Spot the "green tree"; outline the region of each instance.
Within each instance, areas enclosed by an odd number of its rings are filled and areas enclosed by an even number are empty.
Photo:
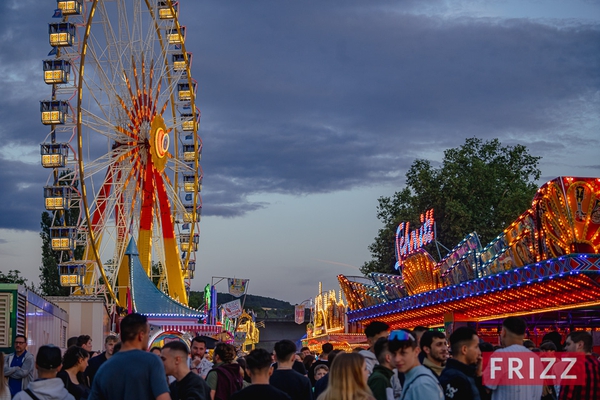
[[[191,307],[195,309],[199,309],[200,307],[204,305],[204,292],[192,291],[191,290],[189,294],[188,305]]]
[[[476,138],[468,138],[462,146],[444,151],[443,163],[435,169],[429,160],[416,159],[406,173],[406,187],[392,196],[378,198],[377,216],[384,225],[369,248],[373,257],[360,268],[362,273],[377,272],[390,273],[394,271],[395,258],[394,245],[396,228],[401,221],[410,221],[412,226],[419,227],[419,216],[428,209],[433,208],[436,222],[436,240],[451,249],[470,232],[476,231],[483,245],[489,242],[531,205],[532,199],[538,187],[535,182],[541,175],[538,165],[540,158],[530,155],[525,145],[502,146],[498,139],[486,141]],[[427,249],[432,250],[432,244]]]
[[[43,211],[41,221],[41,229],[40,236],[42,239],[42,264],[40,267],[40,289],[43,295],[52,296],[67,296],[70,292],[70,288],[61,286],[59,275],[58,266],[61,261],[61,252],[54,251],[51,247],[50,228],[52,225],[52,214]]]
[[[29,287],[28,282],[27,284],[27,279],[21,276],[19,270],[9,270],[8,274],[4,274],[1,270],[0,273],[0,283],[11,283],[20,284]]]

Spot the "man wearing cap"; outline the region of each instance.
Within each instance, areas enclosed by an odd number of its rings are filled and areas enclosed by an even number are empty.
[[[8,385],[12,396],[26,388],[29,382],[33,380],[34,357],[31,353],[27,352],[27,338],[23,335],[17,335],[13,343],[16,351],[5,358],[4,375],[8,380]]]
[[[61,366],[61,349],[53,345],[44,345],[39,348],[35,361],[36,368],[38,372],[38,379],[28,384],[27,388],[13,396],[13,400],[34,400],[38,399],[51,400],[76,400],[66,389],[62,380],[56,376]]]

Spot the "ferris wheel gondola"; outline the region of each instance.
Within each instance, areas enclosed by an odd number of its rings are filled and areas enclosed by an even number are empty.
[[[183,304],[187,304],[190,281],[194,275],[202,201],[201,196],[202,170],[200,166],[202,143],[198,135],[200,113],[196,106],[196,82],[191,75],[191,55],[185,48],[185,27],[178,22],[179,4],[171,1],[141,0],[90,0],[58,0],[55,15],[61,20],[48,25],[53,58],[43,61],[45,83],[52,86],[52,98],[40,102],[42,123],[50,127],[50,132],[41,146],[41,164],[52,171],[44,190],[45,206],[54,215],[50,232],[52,249],[60,254],[59,272],[61,285],[71,287],[74,295],[106,294],[116,305],[125,306],[131,281],[126,251],[130,240],[135,239],[143,268],[162,290]]]

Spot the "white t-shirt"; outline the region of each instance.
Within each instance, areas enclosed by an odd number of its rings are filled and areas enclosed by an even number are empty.
[[[541,399],[543,386],[541,385],[486,385],[492,392],[492,400],[537,400]],[[499,353],[516,352],[532,352],[522,345],[515,344],[510,346],[496,350],[493,354]]]

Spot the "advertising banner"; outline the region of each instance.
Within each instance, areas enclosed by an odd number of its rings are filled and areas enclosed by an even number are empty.
[[[240,317],[242,314],[242,309],[241,304],[239,299],[226,303],[222,304],[224,315],[231,319],[232,319]]]
[[[245,294],[248,281],[248,279],[244,279],[228,278],[228,282],[229,292],[232,296],[239,297]]]
[[[296,305],[295,308],[295,321],[297,324],[301,324],[304,322],[305,316],[305,306],[303,305]]]

